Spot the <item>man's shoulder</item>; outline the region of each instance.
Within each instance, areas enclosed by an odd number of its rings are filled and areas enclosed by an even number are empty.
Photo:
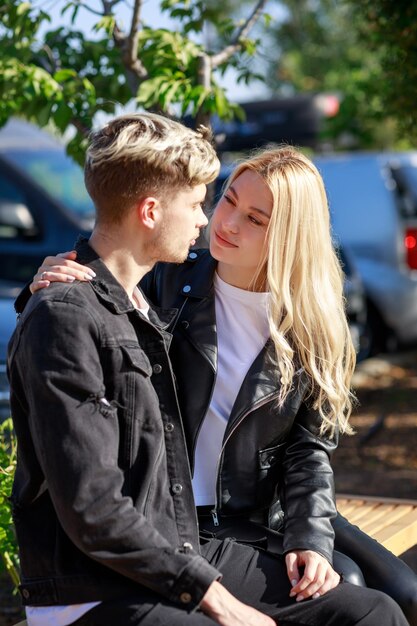
[[[31,317],[36,312],[40,313],[46,310],[57,311],[61,309],[60,304],[65,305],[73,310],[75,315],[79,308],[81,315],[89,310],[95,311],[101,306],[88,282],[75,281],[74,283],[69,283],[53,282],[48,288],[37,291],[29,300],[23,312],[20,317],[20,321],[23,322]]]

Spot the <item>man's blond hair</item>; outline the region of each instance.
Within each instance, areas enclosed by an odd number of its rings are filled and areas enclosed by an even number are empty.
[[[179,190],[212,182],[218,175],[220,164],[211,140],[211,133],[203,126],[194,131],[175,121],[160,115],[149,113],[125,115],[115,118],[98,131],[91,134],[85,167],[85,183],[88,191],[95,204],[98,222],[120,223],[126,213],[142,198],[153,195],[167,200]]]

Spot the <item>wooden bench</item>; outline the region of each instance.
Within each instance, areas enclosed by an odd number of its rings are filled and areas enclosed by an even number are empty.
[[[372,537],[397,556],[417,544],[417,501],[399,499],[337,494],[337,510],[352,523]]]

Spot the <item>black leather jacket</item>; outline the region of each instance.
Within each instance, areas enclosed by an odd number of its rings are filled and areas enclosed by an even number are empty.
[[[241,515],[267,524],[273,528],[279,528],[281,524],[279,498],[284,514],[284,552],[296,549],[312,549],[332,561],[334,534],[331,522],[336,515],[333,473],[330,464],[330,457],[338,442],[319,436],[320,416],[308,405],[308,379],[301,368],[296,372],[292,391],[281,409],[277,404],[279,384],[277,373],[271,362],[272,342],[268,342],[250,367],[234,404],[226,430],[218,466],[215,509],[220,516]],[[178,308],[170,351],[170,357],[174,367],[187,442],[192,468],[197,437],[211,399],[216,373],[217,350],[213,279],[216,263],[207,250],[197,250],[190,253],[183,265],[159,264],[143,280],[141,286],[151,301],[161,306]]]

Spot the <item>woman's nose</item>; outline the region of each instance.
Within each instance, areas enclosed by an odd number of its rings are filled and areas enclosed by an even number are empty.
[[[239,230],[238,219],[235,213],[236,212],[232,212],[227,215],[226,215],[222,221],[223,228],[229,232],[236,234]]]

